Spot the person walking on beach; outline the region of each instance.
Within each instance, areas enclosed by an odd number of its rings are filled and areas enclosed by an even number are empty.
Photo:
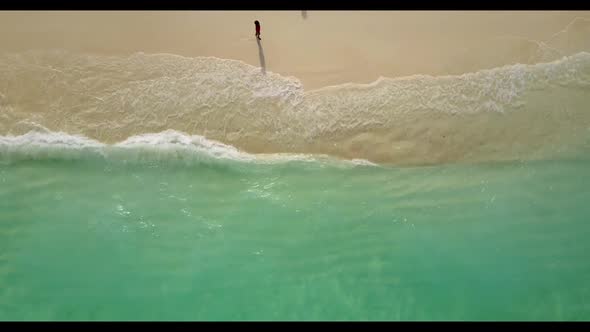
[[[255,24],[256,33],[255,34],[258,40],[261,40],[260,35],[260,24],[258,20],[257,20],[254,22]]]

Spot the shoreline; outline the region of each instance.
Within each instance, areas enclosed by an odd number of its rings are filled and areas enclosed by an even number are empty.
[[[454,75],[500,65],[527,61],[535,50],[526,42],[546,40],[563,29],[577,17],[590,19],[590,11],[554,12],[499,12],[359,11],[308,11],[305,19],[299,11],[243,11],[87,12],[17,12],[0,12],[0,39],[4,52],[54,48],[99,55],[124,55],[138,52],[174,54],[187,57],[207,56],[239,60],[254,66],[260,66],[260,57],[254,34],[254,19],[260,20],[262,28],[261,43],[267,71],[298,78],[308,91],[345,83],[372,83],[380,77],[395,77],[417,75]],[[507,40],[502,36],[518,36],[519,40]]]

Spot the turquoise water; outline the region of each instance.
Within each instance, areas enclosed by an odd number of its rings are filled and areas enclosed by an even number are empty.
[[[45,159],[10,161],[5,157],[0,166],[0,320],[590,320],[590,188],[590,160],[567,160],[401,168],[342,165],[317,162],[293,162],[267,165],[222,161],[172,165],[159,162],[129,164],[104,160]]]

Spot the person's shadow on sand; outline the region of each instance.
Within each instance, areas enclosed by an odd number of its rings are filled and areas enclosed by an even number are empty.
[[[266,66],[264,52],[260,40],[256,39],[258,47],[261,70],[262,74],[266,74]]]

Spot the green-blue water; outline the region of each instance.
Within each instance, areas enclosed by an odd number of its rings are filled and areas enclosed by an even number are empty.
[[[26,160],[0,163],[0,320],[590,320],[590,160],[525,162],[405,168],[325,165],[318,162],[265,165],[213,162],[187,166],[74,160]]]

